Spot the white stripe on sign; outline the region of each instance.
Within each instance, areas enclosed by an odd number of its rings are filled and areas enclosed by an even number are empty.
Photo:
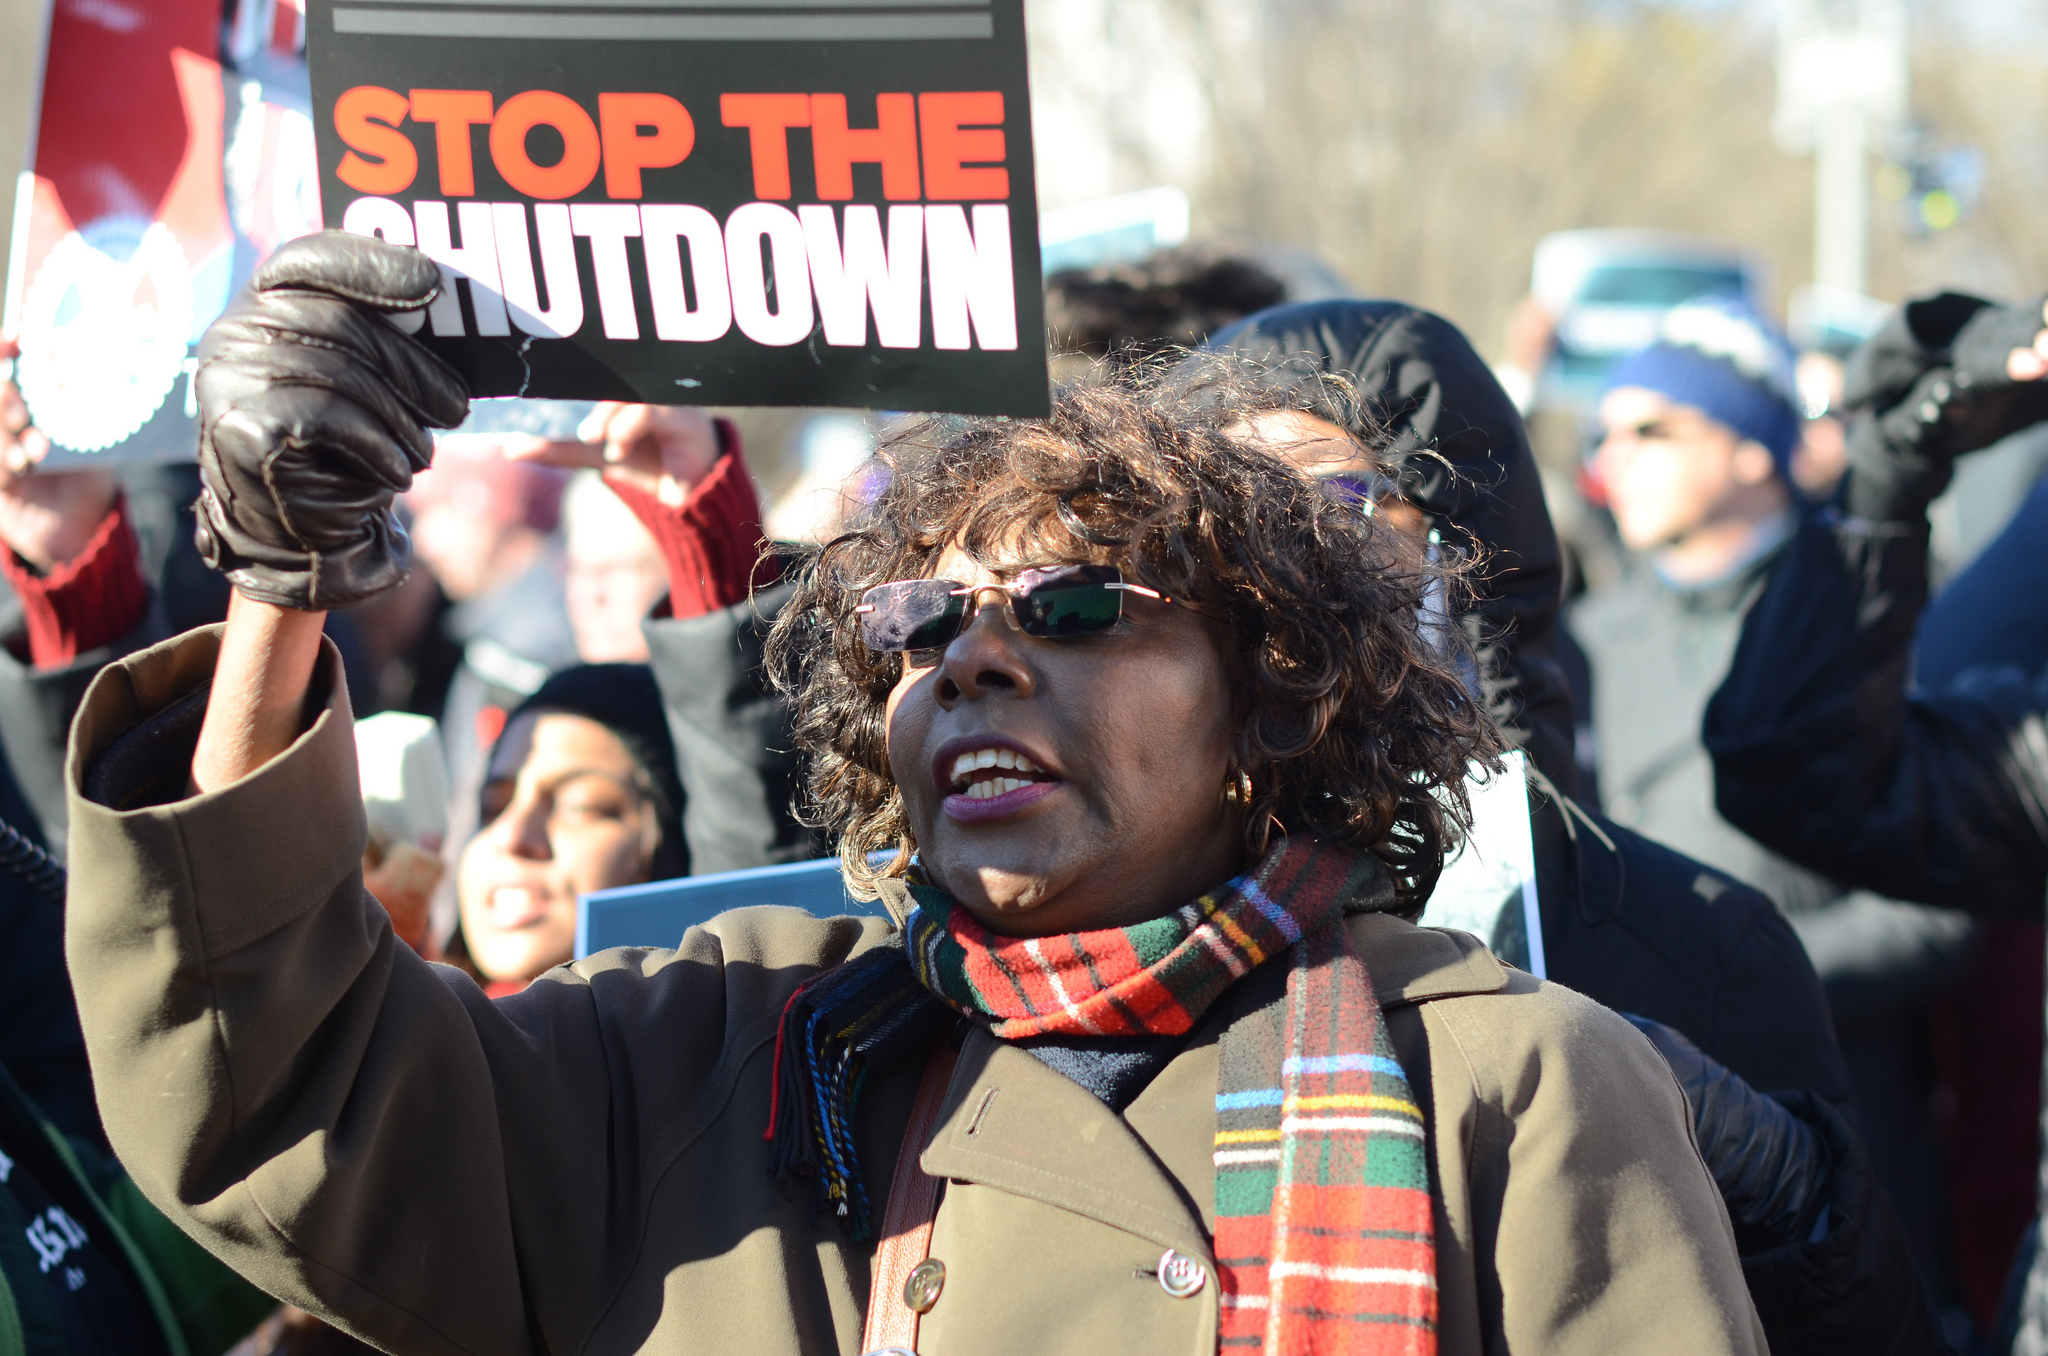
[[[986,13],[740,15],[719,14],[462,11],[348,7],[333,9],[333,29],[338,34],[426,37],[656,41],[816,41],[992,39],[994,19]]]

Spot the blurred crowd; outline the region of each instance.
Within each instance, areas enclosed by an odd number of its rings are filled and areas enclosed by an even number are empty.
[[[1811,1097],[1808,1122],[1850,1143],[1910,1254],[1862,1240],[1844,1254],[1859,1283],[1916,1290],[1941,1344],[1962,1352],[2023,1350],[2048,1298],[2027,1288],[2040,1153],[2043,984],[2043,752],[2031,685],[2048,655],[2039,555],[2048,542],[2048,422],[2009,397],[2042,314],[1950,294],[1903,307],[1862,334],[1798,349],[1754,296],[1709,292],[1661,308],[1650,340],[1613,358],[1575,398],[1557,396],[1560,314],[1532,296],[1485,363],[1448,322],[1394,303],[1301,299],[1251,257],[1186,246],[1140,260],[1054,274],[1047,287],[1060,380],[1166,364],[1205,344],[1278,368],[1304,363],[1358,384],[1354,423],[1315,419],[1277,439],[1304,470],[1480,566],[1480,593],[1465,623],[1489,708],[1526,756],[1550,977],[1671,1027],[1761,1091]],[[370,832],[364,878],[405,944],[507,996],[575,954],[579,898],[612,886],[803,859],[826,851],[794,817],[788,717],[757,676],[761,626],[784,597],[775,543],[826,540],[875,497],[888,472],[873,456],[888,417],[817,411],[776,452],[802,469],[765,512],[738,421],[688,408],[525,401],[480,403],[400,501],[419,567],[403,585],[326,622],[344,664]],[[1,390],[0,819],[61,861],[65,732],[88,682],[114,659],[227,614],[230,591],[192,546],[193,468],[38,471],[39,437],[11,385]],[[106,1152],[57,946],[58,912],[21,870],[1,874],[0,1037],[11,1114],[45,1118],[89,1154]],[[176,1319],[193,1353],[347,1351],[354,1340],[221,1280]],[[107,1201],[119,1167],[95,1159]],[[1859,1302],[1829,1297],[1832,1323]]]

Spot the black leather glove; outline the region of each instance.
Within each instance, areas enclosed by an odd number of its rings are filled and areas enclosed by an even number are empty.
[[[1770,1097],[1758,1092],[1671,1027],[1631,1014],[1622,1015],[1648,1037],[1672,1068],[1692,1110],[1695,1136],[1704,1160],[1720,1190],[1734,1226],[1739,1252],[1747,1255],[1808,1239],[1829,1199],[1835,1163],[1823,1135]]]
[[[1848,434],[1850,472],[1843,505],[1851,515],[1877,522],[1915,523],[1951,480],[1955,457],[1985,447],[2019,429],[2048,418],[2048,382],[2014,382],[2005,371],[2010,349],[2029,346],[2043,325],[2041,300],[2018,306],[2000,306],[1957,294],[1943,294],[1908,305],[1850,360],[1843,403],[1854,410]]]
[[[411,545],[391,510],[392,500],[432,458],[430,427],[454,427],[465,418],[469,393],[459,373],[385,318],[424,307],[440,290],[440,269],[421,252],[330,229],[289,243],[273,254],[202,340],[195,382],[200,409],[200,496],[194,537],[201,556],[251,598],[302,610],[322,610],[360,603],[406,578]]]
[[[1921,378],[1934,368],[1947,365],[1957,337],[1974,316],[1993,305],[1988,299],[1964,293],[1944,292],[1910,300],[1898,308],[1845,362],[1842,404],[1846,408],[1888,408],[1899,403]]]

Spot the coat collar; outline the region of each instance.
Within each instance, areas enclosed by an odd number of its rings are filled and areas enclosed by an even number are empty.
[[[909,896],[906,882],[900,877],[884,877],[875,882],[878,899],[896,929],[901,931],[915,902]]]
[[[1475,937],[1460,930],[1420,927],[1388,914],[1358,914],[1347,919],[1352,941],[1367,966],[1377,998],[1384,1008],[1436,999],[1497,992],[1508,984],[1508,969]]]

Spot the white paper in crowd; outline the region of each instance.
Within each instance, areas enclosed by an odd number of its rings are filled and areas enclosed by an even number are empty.
[[[354,727],[363,800],[372,834],[386,842],[438,842],[446,836],[449,794],[443,749],[437,722],[430,717],[402,712],[385,712],[356,720]]]
[[[1424,926],[1458,928],[1478,936],[1502,959],[1540,978],[1546,975],[1529,810],[1524,754],[1516,750],[1503,756],[1504,772],[1489,775],[1475,771],[1466,783],[1472,811],[1471,831],[1462,847],[1448,861],[1420,921]]]
[[[1161,249],[1184,244],[1189,236],[1191,209],[1187,193],[1179,187],[1167,185],[1095,199],[1041,213],[1039,238],[1044,271],[1048,274],[1062,269],[1083,268],[1142,259]]]

